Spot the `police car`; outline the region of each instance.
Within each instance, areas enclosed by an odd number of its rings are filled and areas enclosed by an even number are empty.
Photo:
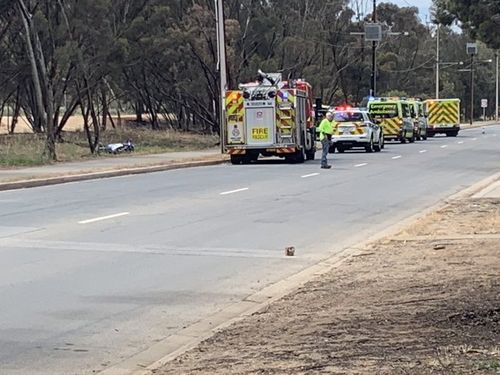
[[[341,153],[348,149],[357,148],[363,148],[367,152],[380,152],[384,147],[384,139],[383,128],[375,122],[375,121],[367,111],[362,109],[346,107],[337,107],[332,111],[333,115],[333,125],[334,131],[332,137],[332,145],[329,152],[335,152],[335,149]]]

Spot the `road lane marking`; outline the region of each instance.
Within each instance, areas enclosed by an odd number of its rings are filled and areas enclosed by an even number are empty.
[[[442,145],[441,148],[447,148],[449,146],[445,145]]]
[[[246,191],[250,189],[248,188],[240,188],[242,189],[231,190],[233,191],[228,191],[220,193],[221,196],[228,195],[236,193]]]
[[[399,159],[403,157],[400,155],[392,157],[393,160]]]
[[[428,151],[426,150],[421,150],[418,152],[422,153],[426,153]]]
[[[307,178],[314,177],[320,175],[320,173],[311,173],[313,174],[309,174],[301,176],[301,178]]]
[[[476,138],[472,138],[472,141],[476,141],[478,139]]]
[[[368,163],[360,163],[362,164],[358,164],[353,167],[362,167],[368,165]]]
[[[456,143],[461,144],[465,143],[463,142],[465,141],[459,141]]]
[[[121,212],[123,213],[119,213],[111,215],[96,218],[80,221],[77,223],[81,224],[88,224],[101,221],[107,220],[119,217],[126,216],[130,214],[129,212]]]
[[[286,257],[282,252],[275,249],[257,248],[192,247],[174,246],[166,246],[159,244],[145,244],[141,245],[137,244],[132,245],[125,243],[76,242],[72,241],[36,240],[25,240],[10,238],[6,238],[4,242],[6,246],[16,248],[42,250],[40,249],[54,250],[64,252],[72,251],[87,252],[130,253],[173,256],[210,256],[252,258],[273,258],[287,260],[300,259],[297,257]]]

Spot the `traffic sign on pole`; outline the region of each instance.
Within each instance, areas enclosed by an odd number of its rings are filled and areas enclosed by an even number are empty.
[[[481,99],[481,108],[487,108],[488,106],[488,99]]]

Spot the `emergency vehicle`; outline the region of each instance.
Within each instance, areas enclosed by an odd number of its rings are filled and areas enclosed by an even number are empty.
[[[290,162],[302,163],[306,160],[313,160],[316,152],[312,88],[310,84],[302,79],[283,81],[281,73],[275,73],[267,74],[259,70],[258,81],[239,85],[239,90],[228,91],[225,99],[226,119],[225,150],[230,156],[232,164],[242,164],[257,160],[259,156],[276,156],[281,157]]]
[[[383,128],[375,123],[368,112],[357,108],[343,107],[338,107],[333,112],[333,127],[334,131],[332,137],[333,144],[330,148],[330,152],[335,152],[336,148],[338,152],[342,153],[346,150],[354,148],[363,148],[367,152],[380,152],[384,147],[384,139]]]
[[[428,130],[428,135],[432,138],[435,134],[442,133],[448,136],[456,137],[460,129],[460,99],[430,99],[425,101],[425,109],[427,114]]]
[[[414,123],[414,127],[416,134],[416,140],[427,140],[427,119],[425,115],[424,107],[424,103],[421,99],[415,98],[410,98],[406,100],[410,103],[410,110]]]
[[[415,142],[416,136],[413,119],[411,115],[410,103],[407,101],[400,98],[383,98],[373,98],[368,101],[368,111],[378,124],[379,123],[383,128],[384,136],[385,140],[396,140],[402,143],[410,142],[411,143]]]

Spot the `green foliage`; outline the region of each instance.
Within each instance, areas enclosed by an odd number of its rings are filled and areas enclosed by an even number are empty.
[[[437,22],[450,26],[452,22],[456,20],[460,22],[463,27],[468,30],[473,37],[481,40],[492,49],[500,49],[500,2],[496,0],[434,0],[435,8],[435,18]]]
[[[137,114],[137,122],[149,123],[151,129],[192,130],[213,134],[219,131],[218,113],[220,106],[214,0],[14,0],[0,0],[0,110],[8,104],[26,116],[36,132],[47,131],[35,99],[35,83],[28,53],[22,15],[17,4],[23,1],[33,14],[31,39],[40,41],[43,56],[37,56],[37,67],[46,67],[47,75],[41,82],[44,108],[55,128],[56,137],[63,131],[66,118],[77,111],[86,119],[87,138],[91,151],[102,139],[104,129],[112,127],[107,113],[132,111]],[[334,104],[349,102],[357,106],[369,92],[371,68],[371,45],[351,32],[361,32],[369,18],[355,12],[355,3],[347,0],[224,0],[229,88],[234,89],[240,83],[254,80],[258,69],[283,72],[285,78],[305,78],[313,84],[315,95],[323,97],[325,103]],[[387,34],[377,48],[377,93],[403,92],[411,96],[434,97],[436,46],[435,29],[422,23],[414,7],[399,7],[393,4],[380,3],[377,10],[377,16]],[[447,27],[441,27],[441,62],[465,61],[463,65],[443,65],[441,71],[441,96],[459,97],[468,104],[469,76],[458,68],[468,68],[464,48],[469,36]],[[485,0],[470,12],[465,25],[475,33],[489,35],[495,45],[500,27],[495,28],[498,2]],[[493,102],[494,94],[492,65],[477,64],[476,91]],[[461,0],[436,0],[436,14],[452,19],[465,12],[460,6]],[[481,44],[479,60],[492,58],[492,51]]]

